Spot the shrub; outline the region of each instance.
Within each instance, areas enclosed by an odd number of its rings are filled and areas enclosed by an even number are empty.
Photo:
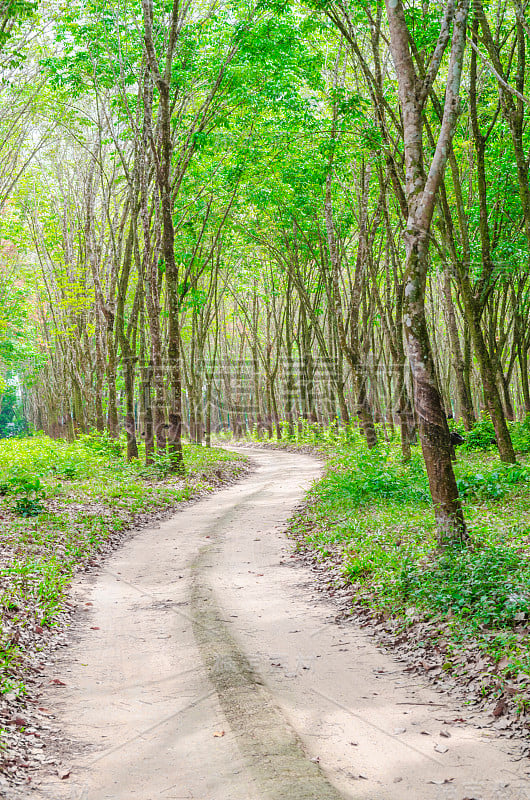
[[[457,485],[461,496],[468,499],[477,499],[481,500],[501,498],[517,484],[530,481],[530,473],[527,467],[517,464],[500,465],[491,472],[484,471],[480,473],[467,473],[457,478]]]
[[[515,451],[522,453],[530,453],[530,413],[520,422],[509,423],[510,432]]]
[[[477,623],[493,627],[509,626],[521,621],[530,614],[530,580],[528,574],[529,560],[519,549],[500,543],[477,550],[459,547],[449,548],[440,556],[426,565],[408,558],[402,565],[398,580],[399,592],[407,602],[434,609],[443,614],[451,613],[466,617],[473,617]]]
[[[18,481],[12,481],[10,487],[10,491],[15,497],[15,502],[13,509],[16,514],[25,517],[37,516],[44,508],[43,500],[45,499],[46,495],[43,489],[39,478],[34,476],[26,476],[18,479]]]
[[[123,453],[123,443],[120,439],[111,437],[107,431],[98,431],[94,430],[79,437],[79,442],[86,448],[102,455],[121,456]]]
[[[360,447],[352,457],[351,451],[341,453],[338,459],[331,461],[331,468],[320,486],[319,495],[322,499],[342,498],[357,505],[373,499],[390,499],[404,502],[411,501],[428,501],[430,496],[426,477],[421,458],[416,454],[407,465],[391,459],[390,453],[383,448],[379,448],[369,451]]]
[[[495,432],[492,424],[489,419],[485,418],[476,422],[471,431],[464,432],[465,441],[462,447],[466,450],[490,450],[494,448],[496,443],[495,436]]]
[[[153,478],[164,479],[176,474],[174,460],[169,453],[160,453],[156,450],[152,455],[152,459],[150,463],[139,467],[138,472],[143,478]]]

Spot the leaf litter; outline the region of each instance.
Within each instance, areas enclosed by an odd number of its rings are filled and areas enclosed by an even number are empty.
[[[232,461],[213,462],[186,478],[186,492],[181,500],[183,480],[173,481],[176,501],[156,506],[158,485],[163,483],[165,493],[169,482],[139,481],[139,485],[145,484],[145,493],[153,495],[155,504],[150,510],[141,512],[97,501],[82,503],[71,502],[71,497],[58,495],[47,501],[47,512],[59,523],[53,532],[53,540],[43,541],[31,533],[39,523],[37,518],[19,520],[7,507],[1,509],[4,523],[0,537],[0,648],[14,654],[1,675],[4,690],[0,695],[0,795],[14,799],[21,788],[32,786],[35,774],[44,767],[51,769],[64,781],[70,776],[70,769],[61,763],[63,743],[58,742],[53,727],[54,713],[38,703],[43,686],[54,687],[59,691],[68,684],[59,675],[44,682],[43,675],[51,663],[58,648],[67,647],[70,640],[69,628],[73,620],[90,602],[79,604],[71,595],[74,576],[96,571],[111,553],[119,547],[126,537],[147,526],[170,517],[178,510],[217,488],[235,482],[250,471],[248,464],[235,454]],[[72,566],[72,575],[60,587],[53,615],[39,593],[35,573],[19,568],[25,564],[45,563],[48,558],[64,558],[73,541],[79,543],[78,556]],[[97,520],[103,535],[88,540],[83,525],[78,523],[80,514],[83,524],[87,518]]]

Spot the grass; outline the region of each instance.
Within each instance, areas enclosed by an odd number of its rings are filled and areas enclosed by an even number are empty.
[[[384,442],[369,452],[356,431],[321,434],[318,444],[327,461],[325,475],[311,490],[305,509],[293,520],[292,529],[302,548],[311,550],[316,558],[334,569],[338,563],[345,580],[353,586],[356,606],[402,621],[402,631],[417,621],[427,622],[431,637],[445,641],[448,654],[468,644],[479,649],[505,681],[516,676],[519,683],[530,678],[530,468],[523,462],[514,466],[501,464],[489,445],[479,450],[477,443],[484,430],[471,437],[472,446],[461,448],[455,472],[472,540],[471,546],[453,546],[441,552],[437,547],[434,516],[429,497],[428,484],[419,448],[415,448],[410,465],[402,464],[398,441]],[[452,671],[450,656],[444,669]]]
[[[456,473],[473,544],[438,551],[426,476],[418,447],[408,465],[401,463],[398,441],[383,442],[374,450],[368,451],[356,429],[322,431],[306,423],[299,428],[297,445],[317,445],[328,461],[324,476],[311,490],[305,510],[293,520],[293,533],[321,562],[339,566],[344,578],[354,589],[356,605],[401,621],[404,630],[418,620],[429,621],[431,635],[446,641],[447,671],[452,671],[453,655],[468,643],[480,649],[506,680],[530,676],[530,469],[523,454],[517,466],[502,465],[491,447],[489,427],[483,422],[459,451]],[[112,536],[130,526],[135,516],[171,507],[215,483],[221,475],[243,470],[241,458],[225,451],[186,446],[187,476],[179,479],[168,477],[163,459],[147,471],[138,463],[126,463],[120,443],[93,435],[70,445],[43,437],[0,441],[0,489],[8,491],[0,499],[0,691],[22,693],[26,641],[58,624],[73,576]],[[44,510],[25,517],[13,510],[20,496],[42,502]],[[519,449],[526,453],[526,426],[519,425]]]
[[[160,509],[168,509],[217,484],[221,478],[240,474],[244,468],[244,458],[216,448],[208,449],[192,445],[185,446],[186,476],[177,478],[167,475],[167,465],[162,459],[148,470],[138,462],[128,463],[122,454],[123,444],[102,436],[91,435],[71,444],[41,436],[0,441],[0,620],[0,693],[23,694],[26,662],[41,634],[57,625],[66,602],[71,581],[79,567],[88,563],[113,535],[129,527],[135,519]]]

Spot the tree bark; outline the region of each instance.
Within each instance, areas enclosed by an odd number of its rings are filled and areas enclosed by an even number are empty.
[[[154,154],[163,226],[162,249],[165,265],[168,314],[168,341],[167,352],[170,383],[169,422],[168,431],[168,451],[174,470],[180,473],[184,471],[184,463],[181,438],[182,432],[182,389],[179,315],[180,311],[179,274],[175,258],[174,247],[175,236],[172,209],[171,171],[173,147],[171,121],[170,87],[173,61],[179,25],[179,1],[174,0],[171,13],[168,39],[166,48],[164,73],[159,70],[153,39],[153,0],[142,0],[144,24],[144,38],[149,68],[159,93],[160,153],[156,147]]]
[[[430,74],[421,84],[416,74],[409,47],[410,37],[401,0],[385,0],[390,32],[390,46],[398,80],[400,105],[403,119],[408,215],[405,238],[406,256],[404,300],[404,327],[406,346],[413,376],[415,405],[419,423],[420,438],[438,527],[440,545],[449,540],[466,540],[467,534],[451,458],[450,435],[435,372],[435,366],[428,333],[425,311],[425,288],[427,275],[429,234],[437,194],[443,176],[459,110],[459,95],[469,0],[461,0],[453,14],[453,29],[443,116],[435,152],[426,176],[423,165],[423,105],[436,74]]]

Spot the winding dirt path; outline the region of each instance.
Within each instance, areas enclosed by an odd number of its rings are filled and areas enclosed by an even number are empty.
[[[54,712],[68,778],[44,774],[39,788],[26,795],[51,800],[299,800],[465,800],[529,800],[527,766],[509,759],[509,742],[490,739],[476,728],[453,722],[466,714],[447,699],[408,675],[351,624],[339,625],[330,620],[334,608],[311,600],[311,574],[290,557],[290,546],[281,530],[320,468],[312,458],[288,453],[251,450],[256,470],[250,477],[195,504],[154,529],[145,529],[130,539],[108,562],[98,577],[77,587],[78,600],[86,610],[78,616],[75,640],[50,670],[48,681],[59,677],[67,686],[50,683],[42,703]]]

